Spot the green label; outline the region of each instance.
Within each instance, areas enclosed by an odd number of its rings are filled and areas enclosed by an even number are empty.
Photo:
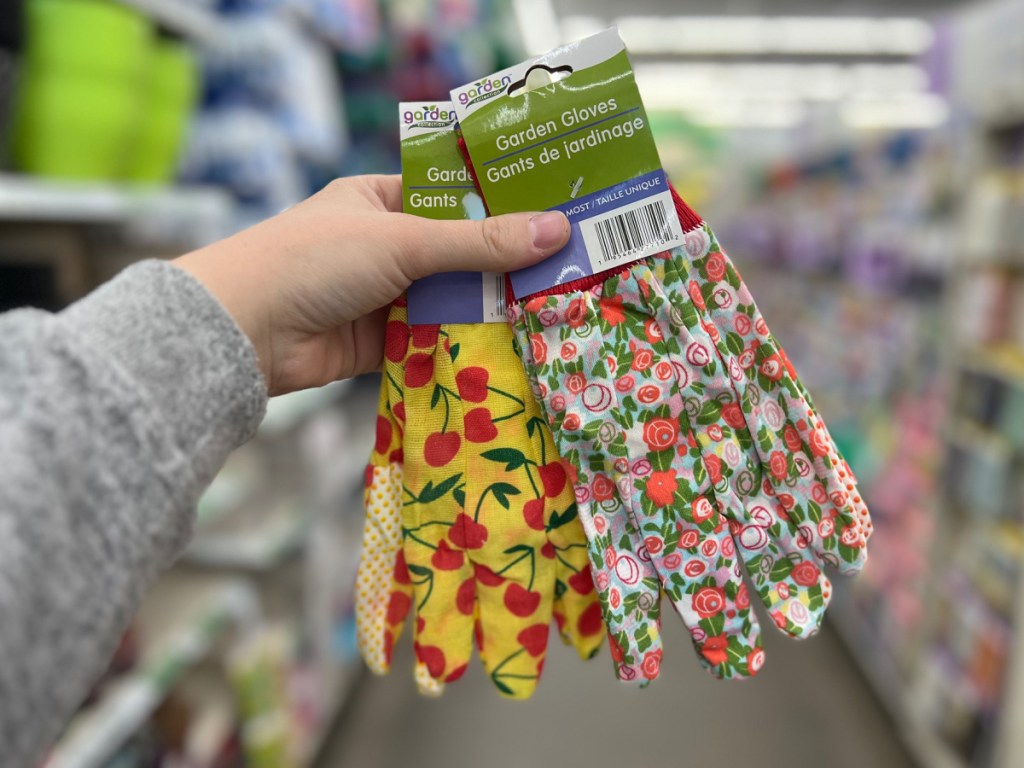
[[[506,84],[481,94],[477,83],[455,90],[452,94],[462,131],[490,210],[495,214],[525,210],[547,209],[662,168],[628,57],[614,29],[537,60],[516,66],[481,82]],[[528,71],[539,66],[554,70],[559,66],[573,66],[573,72],[563,79],[518,95],[508,95],[508,87],[526,78]],[[589,44],[597,53],[582,50]]]
[[[458,147],[454,126],[455,114],[450,102],[433,103],[416,102],[399,104],[403,197],[403,212],[435,220],[464,220],[485,218],[486,210]],[[433,275],[412,284],[407,293],[410,324],[501,322],[505,320],[505,276],[488,273],[455,272]]]
[[[414,102],[400,104],[401,154],[403,190],[403,211],[430,219],[455,220],[478,218],[482,215],[482,203],[476,191],[473,180],[459,151],[454,130],[455,113],[450,102],[433,103]]]
[[[559,284],[625,264],[682,244],[683,235],[625,47],[613,28],[452,91],[452,99],[483,195],[492,214],[556,209],[566,213],[573,228],[568,246],[543,264],[511,274],[517,297],[524,297]]]

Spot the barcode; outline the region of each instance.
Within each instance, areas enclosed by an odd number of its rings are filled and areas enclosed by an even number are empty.
[[[483,322],[489,323],[498,322],[505,322],[507,311],[505,273],[483,273],[482,292]]]
[[[506,279],[504,273],[499,273],[494,276],[496,284],[496,298],[494,311],[497,316],[504,318],[507,312],[506,293]]]
[[[663,245],[675,240],[675,234],[668,218],[664,201],[657,200],[604,219],[588,222],[592,227],[601,252],[599,263],[604,264],[637,254],[653,246]]]

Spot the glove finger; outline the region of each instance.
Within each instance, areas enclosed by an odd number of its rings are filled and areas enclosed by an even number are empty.
[[[540,297],[509,308],[510,320],[522,353],[522,358],[537,386],[541,404],[549,423],[556,447],[563,458],[575,490],[578,516],[588,543],[588,553],[613,656],[618,679],[646,685],[649,681],[637,672],[645,654],[650,652],[660,659],[661,647],[660,620],[660,582],[653,566],[632,554],[640,544],[637,530],[611,478],[613,459],[593,437],[584,439],[583,420],[579,414],[567,411],[568,397],[576,386],[567,380],[573,374],[560,361],[553,366],[547,356],[557,354],[562,347],[557,323],[582,295]],[[629,592],[636,598],[626,602],[621,598]]]
[[[846,573],[859,572],[866,560],[866,540],[861,533],[860,517],[853,508],[837,455],[826,432],[810,425],[821,423],[805,398],[795,394],[795,378],[789,375],[770,336],[766,342],[757,342],[756,353],[747,356],[751,366],[751,379],[741,373],[735,377],[748,400],[752,397],[759,403],[755,409],[741,409],[748,423],[757,429],[758,438],[754,443],[765,469],[764,491],[778,496],[780,502],[789,507],[790,517],[800,529],[802,538],[810,543],[822,559]],[[790,384],[793,389],[775,385],[764,369],[782,377],[782,384]],[[748,412],[754,417],[753,425]]]
[[[590,659],[598,652],[605,636],[605,629],[587,552],[587,541],[580,522],[575,501],[554,499],[545,508],[547,537],[555,555],[554,617],[564,643],[574,648],[582,659]],[[573,487],[568,486],[569,494]]]
[[[554,553],[541,526],[530,525],[527,516],[543,498],[548,487],[541,482],[549,468],[535,462],[528,437],[525,384],[520,363],[512,355],[511,334],[505,324],[447,325],[449,355],[438,355],[437,381],[451,388],[463,425],[466,461],[465,509],[448,536],[466,551],[477,573],[478,637],[481,659],[494,685],[504,696],[527,699],[536,688],[546,652],[554,591]]]
[[[356,584],[356,615],[358,647],[366,664],[376,675],[389,672],[393,647],[398,638],[412,602],[412,586],[401,555],[401,516],[400,503],[402,476],[401,465],[387,467],[371,467],[372,479],[365,495],[366,518]]]
[[[379,396],[375,443],[366,470],[364,494],[364,529],[356,582],[355,603],[358,647],[368,667],[376,674],[385,674],[390,668],[391,651],[411,604],[411,596],[403,584],[394,581],[395,562],[401,547],[401,459],[394,455],[401,445],[400,432],[391,413],[387,379],[382,379]]]
[[[381,675],[389,671],[393,648],[398,639],[412,603],[413,590],[402,548],[402,436],[404,424],[395,417],[396,408],[402,413],[401,388],[392,387],[393,375],[382,375],[375,442],[367,468],[364,508],[366,512],[362,550],[357,574],[356,603],[357,639],[361,654],[371,671]],[[392,306],[387,327],[385,360],[392,366],[403,364],[409,332],[404,302],[401,298]],[[423,665],[416,661],[416,676],[429,678]],[[431,680],[432,695],[438,695],[442,687]]]
[[[689,443],[689,423],[669,352],[673,340],[651,333],[651,320],[658,321],[651,307],[666,303],[654,301],[651,269],[642,261],[616,278],[606,279],[597,309],[604,343],[603,357],[612,375],[609,381],[620,402],[612,413],[623,430],[626,460],[620,467],[623,490],[632,489],[632,507],[645,537],[641,556],[650,557],[661,577],[665,591],[689,630],[702,663],[714,675],[723,678],[748,677],[760,668],[760,629],[749,603],[732,539],[697,451]],[[657,396],[639,394],[642,387],[655,387]],[[591,370],[601,377],[602,370]]]
[[[831,465],[838,468],[838,473],[846,491],[849,495],[849,504],[853,509],[859,524],[859,531],[865,543],[870,537],[873,531],[873,526],[867,506],[857,487],[856,477],[838,449],[835,442],[817,411],[809,394],[799,377],[793,374],[793,381],[807,410],[807,419],[813,434],[817,433],[822,439],[823,448],[828,452]],[[787,371],[795,370],[781,346],[779,351]]]
[[[672,189],[676,210],[687,231],[685,249],[674,255],[680,276],[694,278],[688,286],[681,286],[683,292],[689,291],[701,308],[701,312],[720,333],[718,348],[734,379],[753,378],[768,392],[778,388],[780,394],[803,402],[791,410],[795,427],[800,431],[803,442],[811,448],[810,455],[820,458],[826,454],[825,443],[830,444],[836,460],[841,458],[826,431],[816,434],[809,420],[802,422],[801,404],[808,414],[815,412],[811,398],[781,348],[774,339],[738,271],[718,244],[714,234]],[[823,479],[828,480],[844,462],[839,460],[824,461]],[[853,502],[859,516],[867,511],[862,501]],[[762,350],[764,339],[771,343]],[[769,423],[767,427],[777,429],[778,425]],[[841,508],[846,504],[838,501],[837,506]]]
[[[464,510],[466,461],[461,414],[450,382],[440,380],[435,363],[439,345],[438,326],[416,326],[411,329],[410,344],[403,374],[404,398],[409,416],[405,425],[403,512],[404,552],[414,589],[417,634],[415,645],[417,659],[427,667],[430,677],[447,683],[458,679],[467,669],[472,650],[475,580],[472,565],[466,553],[451,537]]]
[[[594,586],[587,551],[587,540],[578,516],[573,485],[567,481],[567,473],[557,451],[548,425],[536,397],[536,382],[529,379],[521,361],[521,351],[509,328],[500,326],[505,337],[493,347],[499,351],[501,369],[520,372],[515,378],[516,390],[511,388],[525,403],[525,436],[519,436],[530,449],[525,452],[536,465],[544,497],[528,501],[524,511],[524,517],[528,525],[545,531],[554,558],[555,572],[553,615],[564,643],[574,648],[583,660],[592,658],[599,649],[605,635],[600,606]]]
[[[698,481],[708,480],[730,524],[730,531],[750,578],[777,626],[795,637],[807,637],[818,632],[832,591],[810,542],[790,520],[788,511],[778,500],[763,495],[757,477],[761,465],[744,426],[736,430],[719,422],[719,404],[733,400],[734,392],[713,351],[713,344],[694,315],[667,311],[672,306],[663,291],[657,268],[640,277],[651,284],[646,303],[658,322],[662,338],[675,340],[672,345],[658,340],[654,348],[671,359],[693,432],[689,452],[697,461]],[[684,317],[691,317],[691,325],[686,324]],[[662,262],[651,260],[654,267]]]
[[[809,429],[811,413],[807,399],[799,394],[792,375],[780,356],[757,337],[768,330],[738,273],[717,247],[709,230],[700,227],[687,233],[686,249],[677,249],[666,256],[664,287],[680,316],[694,320],[695,311],[701,319],[701,332],[726,369],[736,397],[721,403],[721,421],[740,431],[747,425],[754,449],[766,471],[765,491],[791,504],[790,515],[801,529],[801,537],[811,545],[822,559],[848,572],[860,569],[865,553],[862,537],[854,547],[845,546],[832,521],[819,525],[824,518],[839,519],[841,530],[854,525],[846,534],[849,541],[861,529],[836,466],[830,458],[819,455],[826,434]],[[684,284],[683,275],[694,277],[688,288]],[[748,308],[754,319],[736,307]]]

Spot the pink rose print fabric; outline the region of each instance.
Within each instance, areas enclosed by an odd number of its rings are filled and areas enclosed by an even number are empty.
[[[728,679],[755,675],[765,661],[740,562],[777,627],[793,637],[808,637],[818,630],[832,592],[824,565],[852,574],[864,565],[870,522],[853,480],[801,383],[767,328],[745,286],[708,229],[680,200],[676,202],[687,233],[685,246],[638,262],[597,284],[512,305],[509,317],[561,453],[577,471],[576,494],[621,680],[656,678],[661,658],[656,606],[659,589],[666,593],[689,630],[701,662],[713,675]]]
[[[867,559],[866,543],[873,529],[867,508],[856,487],[856,478],[841,455],[786,354],[771,333],[741,277],[707,225],[672,191],[681,220],[698,223],[687,231],[685,247],[669,253],[661,279],[673,305],[682,311],[692,302],[702,318],[743,406],[738,410],[747,423],[763,465],[769,468],[767,479],[779,492],[780,503],[788,506],[794,499],[793,516],[800,519],[802,539],[810,541],[816,532],[824,545],[823,561],[846,575],[860,572]],[[804,499],[803,506],[794,506],[798,498]]]
[[[562,456],[581,471],[576,481],[577,501],[599,501],[616,488],[621,512],[598,510],[583,524],[590,543],[592,569],[604,604],[620,679],[654,678],[658,671],[640,640],[652,634],[639,608],[658,583],[688,628],[702,663],[716,676],[727,678],[754,675],[763,661],[759,627],[752,611],[730,530],[686,414],[680,376],[668,349],[677,343],[662,330],[654,314],[669,307],[665,297],[652,294],[651,272],[635,266],[588,290],[533,299],[513,310],[515,327],[533,365],[539,389]]]
[[[570,471],[575,490],[578,514],[588,541],[588,554],[609,638],[612,659],[620,680],[645,686],[659,674],[663,650],[660,632],[661,583],[657,572],[644,546],[644,535],[625,505],[630,492],[622,493],[615,480],[614,460],[608,468],[600,451],[592,455],[583,448],[569,447],[555,434],[556,444]],[[520,321],[513,324],[516,344],[537,400],[543,404],[548,394],[553,413],[565,413],[573,391],[553,392],[536,378],[535,353],[544,361],[547,357],[547,344],[524,330]],[[596,433],[598,444],[615,440],[616,428],[601,424]],[[584,423],[578,412],[563,417],[562,422],[570,430],[578,431]],[[580,348],[567,341],[566,355]],[[577,377],[571,385],[579,393]]]

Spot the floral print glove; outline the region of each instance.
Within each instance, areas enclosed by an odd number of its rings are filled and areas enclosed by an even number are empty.
[[[674,365],[670,350],[676,343],[658,327],[655,317],[667,303],[658,295],[649,268],[643,263],[606,278],[602,283],[562,295],[540,296],[510,308],[511,319],[544,403],[559,449],[577,469],[576,492],[609,630],[620,680],[652,679],[659,674],[661,647],[647,648],[647,640],[658,633],[646,610],[659,583],[689,630],[700,660],[716,676],[727,678],[755,675],[763,661],[759,630],[742,577],[736,551],[716,490],[690,427],[680,384],[692,381]],[[615,504],[604,504],[611,494]]]
[[[586,554],[586,540],[577,518],[573,496],[547,427],[524,379],[508,328],[501,324],[408,328],[402,306],[394,307],[388,326],[385,387],[390,388],[394,418],[391,423],[404,442],[403,553],[394,558],[397,581],[410,580],[416,601],[417,655],[434,679],[457,680],[468,663],[474,629],[481,657],[495,685],[507,696],[524,699],[534,690],[544,656],[552,613],[564,637],[585,659],[595,654],[604,634]],[[393,621],[370,632],[375,637],[394,637]],[[378,432],[377,456],[384,443]]]
[[[638,262],[626,270],[560,286],[510,308],[508,316],[521,343],[522,356],[564,456],[577,468],[576,491],[621,679],[634,679],[639,664],[647,675],[656,674],[660,656],[641,655],[657,616],[634,609],[651,595],[650,568],[624,582],[615,565],[651,561],[690,632],[706,667],[721,678],[754,675],[763,663],[758,629],[732,555],[737,549],[776,626],[797,638],[816,633],[832,591],[821,567],[824,562],[851,573],[863,566],[871,524],[854,480],[782,350],[777,347],[746,288],[702,220],[672,191],[686,234],[685,247]],[[615,468],[621,501],[634,501],[593,515],[586,500],[605,491],[600,469]],[[727,518],[730,539],[703,538],[701,524],[712,520],[717,534]],[[671,459],[672,440],[686,433],[686,447],[675,446],[682,462]],[[688,582],[686,576],[708,574],[715,553],[715,576]],[[748,348],[736,334],[757,333]],[[620,597],[627,586],[629,603]]]
[[[675,250],[664,261],[663,286],[677,312],[689,313],[696,310],[735,389],[739,407],[732,406],[723,416],[735,423],[746,422],[765,470],[766,493],[777,492],[778,503],[798,522],[803,540],[821,539],[822,561],[846,574],[861,571],[867,556],[866,543],[873,529],[867,508],[857,489],[855,477],[842,457],[787,356],[772,334],[739,273],[711,231],[673,190],[674,204],[686,231],[684,248]]]
[[[755,674],[763,662],[755,620],[748,614],[738,626],[707,621],[716,616],[743,616],[750,603],[730,556],[737,549],[757,590],[777,626],[794,637],[807,637],[818,630],[832,590],[821,568],[824,562],[851,573],[863,564],[866,514],[850,475],[781,351],[763,355],[760,375],[770,382],[785,380],[786,400],[759,381],[762,391],[737,393],[738,372],[751,369],[729,356],[738,341],[707,318],[708,295],[720,301],[718,320],[724,323],[729,305],[720,286],[682,279],[691,272],[684,248],[633,264],[628,270],[562,295],[536,297],[511,310],[510,317],[524,345],[524,361],[537,381],[561,449],[578,464],[618,466],[621,494],[633,489],[632,524],[649,534],[638,548],[634,537],[604,536],[608,521],[599,515],[587,529],[599,588],[607,582],[606,618],[615,637],[629,640],[631,623],[644,635],[642,614],[617,613],[623,583],[608,561],[622,562],[624,547],[651,558],[708,667],[721,678]],[[702,539],[699,532],[685,532],[686,523],[720,516],[726,517],[731,539]],[[634,672],[640,649],[628,645],[618,674],[628,679]],[[686,583],[686,576],[709,574],[709,555],[716,555],[717,581],[708,576]],[[679,462],[667,453],[682,433],[687,434],[688,449],[678,446]],[[578,499],[594,494],[592,479],[577,485]],[[744,286],[741,298],[744,313],[757,314]],[[809,450],[795,441],[800,429],[814,442]],[[689,504],[692,520],[673,518]],[[694,249],[696,226],[691,226],[686,243]],[[749,320],[767,338],[761,317]],[[783,403],[795,417],[784,424]],[[666,523],[674,520],[680,535],[674,537]],[[727,319],[745,330],[744,320]],[[627,632],[615,631],[624,620]],[[647,459],[635,459],[647,448]]]

